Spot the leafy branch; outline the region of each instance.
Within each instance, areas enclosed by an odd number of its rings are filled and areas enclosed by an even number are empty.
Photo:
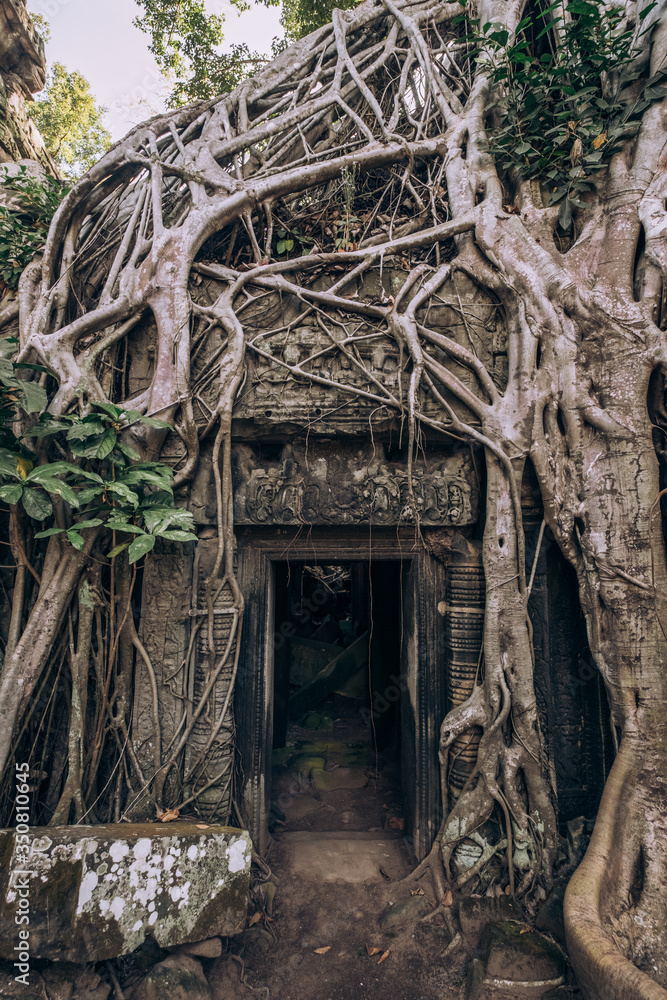
[[[566,6],[559,2],[521,20],[513,39],[505,27],[487,22],[478,32],[479,21],[470,21],[474,29],[467,38],[475,44],[475,56],[490,63],[494,97],[487,110],[493,124],[491,152],[502,170],[522,178],[539,180],[549,204],[562,202],[558,221],[565,230],[570,228],[573,207],[586,208],[583,198],[593,187],[595,176],[639,129],[643,113],[651,104],[667,95],[664,73],[642,81],[634,66],[639,52],[637,35],[619,10],[585,0],[571,0]],[[641,25],[656,3],[646,6],[639,15]]]
[[[7,204],[0,206],[0,284],[12,290],[16,290],[21,273],[37,254],[44,248],[51,220],[60,203],[72,185],[48,176],[34,177],[22,166],[18,175],[0,177],[0,184],[8,195]]]
[[[114,544],[108,555],[111,559],[126,549],[131,564],[153,549],[158,537],[170,541],[188,542],[196,540],[192,516],[188,511],[176,507],[171,484],[173,471],[163,463],[141,462],[141,455],[123,439],[123,432],[138,424],[157,429],[170,429],[169,423],[108,403],[94,403],[86,415],[67,414],[56,418],[44,411],[49,400],[46,391],[39,383],[21,378],[17,373],[27,366],[17,364],[8,355],[16,349],[14,340],[1,341],[0,372],[0,429],[3,445],[0,450],[0,499],[15,507],[19,505],[32,521],[43,522],[54,515],[54,503],[59,501],[66,506],[67,527],[53,525],[35,534],[36,540],[62,534],[76,550],[83,550],[85,542],[82,532],[92,527],[136,537]],[[38,464],[38,456],[26,443],[50,438],[66,460]],[[27,416],[39,412],[39,418],[20,439],[15,437],[12,427],[20,418],[21,412]]]

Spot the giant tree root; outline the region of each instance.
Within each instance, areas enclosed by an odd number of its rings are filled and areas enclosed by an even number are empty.
[[[638,806],[636,791],[641,758],[640,751],[624,740],[606,783],[593,834],[586,855],[569,882],[564,903],[565,926],[569,955],[579,983],[589,1000],[667,1000],[667,991],[625,957],[603,925],[603,914],[610,909],[614,899],[628,892],[628,876],[633,820],[644,826],[645,816]]]

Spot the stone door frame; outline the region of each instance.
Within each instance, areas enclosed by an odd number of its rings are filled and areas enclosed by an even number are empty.
[[[273,740],[274,563],[288,561],[330,560],[343,562],[364,561],[400,561],[408,564],[403,596],[404,634],[401,671],[404,678],[401,709],[403,790],[411,848],[418,861],[428,854],[441,822],[441,796],[438,751],[439,728],[446,713],[446,662],[444,640],[444,622],[437,605],[444,600],[445,567],[424,549],[412,528],[339,528],[306,526],[299,528],[243,528],[238,530],[238,581],[247,600],[235,699],[238,765],[237,801],[260,854],[269,846],[268,820],[271,791],[271,755]]]

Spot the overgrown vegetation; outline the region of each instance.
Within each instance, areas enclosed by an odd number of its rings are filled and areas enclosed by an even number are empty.
[[[644,111],[654,102],[667,96],[664,71],[647,79],[641,61],[644,22],[656,5],[651,2],[640,11],[637,24],[629,22],[623,8],[580,0],[570,0],[566,5],[559,1],[521,20],[512,38],[504,25],[486,22],[479,32],[479,19],[469,21],[473,30],[469,36],[474,56],[489,64],[493,98],[488,109],[493,124],[491,149],[500,168],[512,178],[535,179],[542,185],[547,204],[561,203],[559,222],[565,230],[570,229],[573,208],[586,208],[585,196],[593,190],[595,176],[639,129]]]
[[[83,531],[96,527],[127,536],[106,553],[111,559],[127,549],[130,564],[152,550],[158,537],[170,541],[188,542],[195,540],[191,513],[175,507],[171,484],[174,472],[162,463],[142,462],[140,453],[123,440],[124,431],[137,424],[156,429],[170,430],[170,424],[109,403],[93,403],[88,412],[65,414],[56,419],[45,411],[50,398],[41,382],[23,377],[29,369],[46,382],[52,374],[42,366],[15,362],[16,340],[5,338],[0,344],[0,498],[12,507],[20,505],[27,516],[40,524],[54,517],[55,523],[32,535],[36,540],[62,534],[76,550],[84,550]],[[34,414],[40,414],[25,433],[17,438],[12,427]],[[50,455],[59,459],[48,461]]]
[[[136,0],[143,12],[133,23],[150,37],[149,51],[153,54],[160,69],[166,76],[175,78],[175,85],[169,99],[169,106],[174,107],[196,99],[210,98],[233,89],[242,78],[253,74],[266,58],[251,51],[246,44],[235,44],[226,52],[218,51],[223,42],[223,18],[218,14],[208,14],[204,0]],[[232,5],[241,12],[250,8],[246,0],[232,0]]]
[[[70,183],[47,176],[36,177],[29,174],[25,167],[21,167],[19,174],[15,176],[0,173],[0,184],[10,199],[9,205],[0,205],[0,292],[16,289],[21,274],[37,253],[43,251],[51,220],[58,206],[70,188]]]
[[[62,63],[55,62],[51,69],[44,92],[28,108],[29,113],[43,137],[46,145],[62,174],[75,179],[92,166],[111,145],[111,135],[103,124],[104,109],[97,104],[85,77],[77,71],[70,72]]]
[[[359,0],[282,0],[281,23],[285,31],[285,39],[287,43],[292,42],[304,37],[324,25],[331,22],[333,9],[348,10],[358,5]],[[269,6],[275,6],[280,0],[262,0]]]
[[[334,404],[365,405],[405,429],[408,482],[414,456],[433,437],[474,447],[484,469],[484,658],[471,695],[447,714],[440,735],[444,819],[427,862],[437,888],[461,892],[492,865],[491,883],[533,904],[550,889],[560,847],[553,773],[537,707],[522,503],[522,472],[531,465],[540,490],[545,524],[577,575],[592,654],[607,686],[618,750],[596,823],[595,846],[568,887],[565,915],[572,958],[581,980],[611,999],[657,997],[655,978],[666,984],[664,871],[667,864],[664,599],[667,577],[664,539],[655,522],[661,475],[653,437],[665,414],[667,243],[667,125],[647,63],[652,43],[640,9],[628,2],[626,25],[607,7],[572,1],[562,17],[522,19],[523,4],[478,0],[479,37],[473,46],[455,19],[461,8],[434,0],[369,0],[353,12],[332,11],[333,24],[259,73],[256,85],[156,118],[121,142],[69,197],[44,253],[41,284],[27,285],[17,364],[31,364],[49,397],[48,416],[16,381],[6,387],[19,425],[5,455],[12,558],[6,589],[12,601],[0,693],[0,761],[20,752],[36,772],[38,818],[121,818],[139,801],[146,816],[187,807],[233,810],[232,708],[246,602],[236,576],[232,447],[234,403],[273,381],[281,395],[313,385]],[[146,514],[151,504],[172,510],[157,463],[162,455],[177,470],[171,488],[205,490],[194,498],[206,522],[198,583],[192,562],[150,560],[140,608],[128,548],[155,528],[193,534],[169,513]],[[184,590],[199,587],[171,663],[150,659],[134,624],[158,599],[182,621]],[[448,784],[456,743],[473,730],[480,739],[467,781],[455,796]],[[459,277],[493,308],[493,319],[477,339],[456,282]],[[88,692],[88,716],[53,719],[53,692]],[[559,242],[559,205],[570,205],[576,238]],[[164,450],[165,429],[144,419],[158,413],[175,428]],[[264,368],[251,385],[245,358],[250,351]],[[481,851],[471,868],[456,861],[473,843]],[[31,508],[45,519],[53,518],[36,539]],[[134,712],[137,677],[143,682],[142,719]],[[389,296],[380,275],[391,262],[395,271]],[[496,366],[496,345],[505,344],[508,370]],[[68,763],[57,748],[67,740],[78,749]],[[408,494],[404,508],[418,521],[418,504]],[[365,296],[362,275],[381,281]],[[621,144],[623,153],[609,170],[610,154]]]

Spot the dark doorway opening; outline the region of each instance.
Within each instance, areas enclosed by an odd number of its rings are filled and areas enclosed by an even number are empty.
[[[294,830],[403,830],[405,825],[401,785],[401,700],[404,689],[402,596],[405,565],[398,561],[367,561],[275,562],[275,593],[272,802],[269,826]]]

